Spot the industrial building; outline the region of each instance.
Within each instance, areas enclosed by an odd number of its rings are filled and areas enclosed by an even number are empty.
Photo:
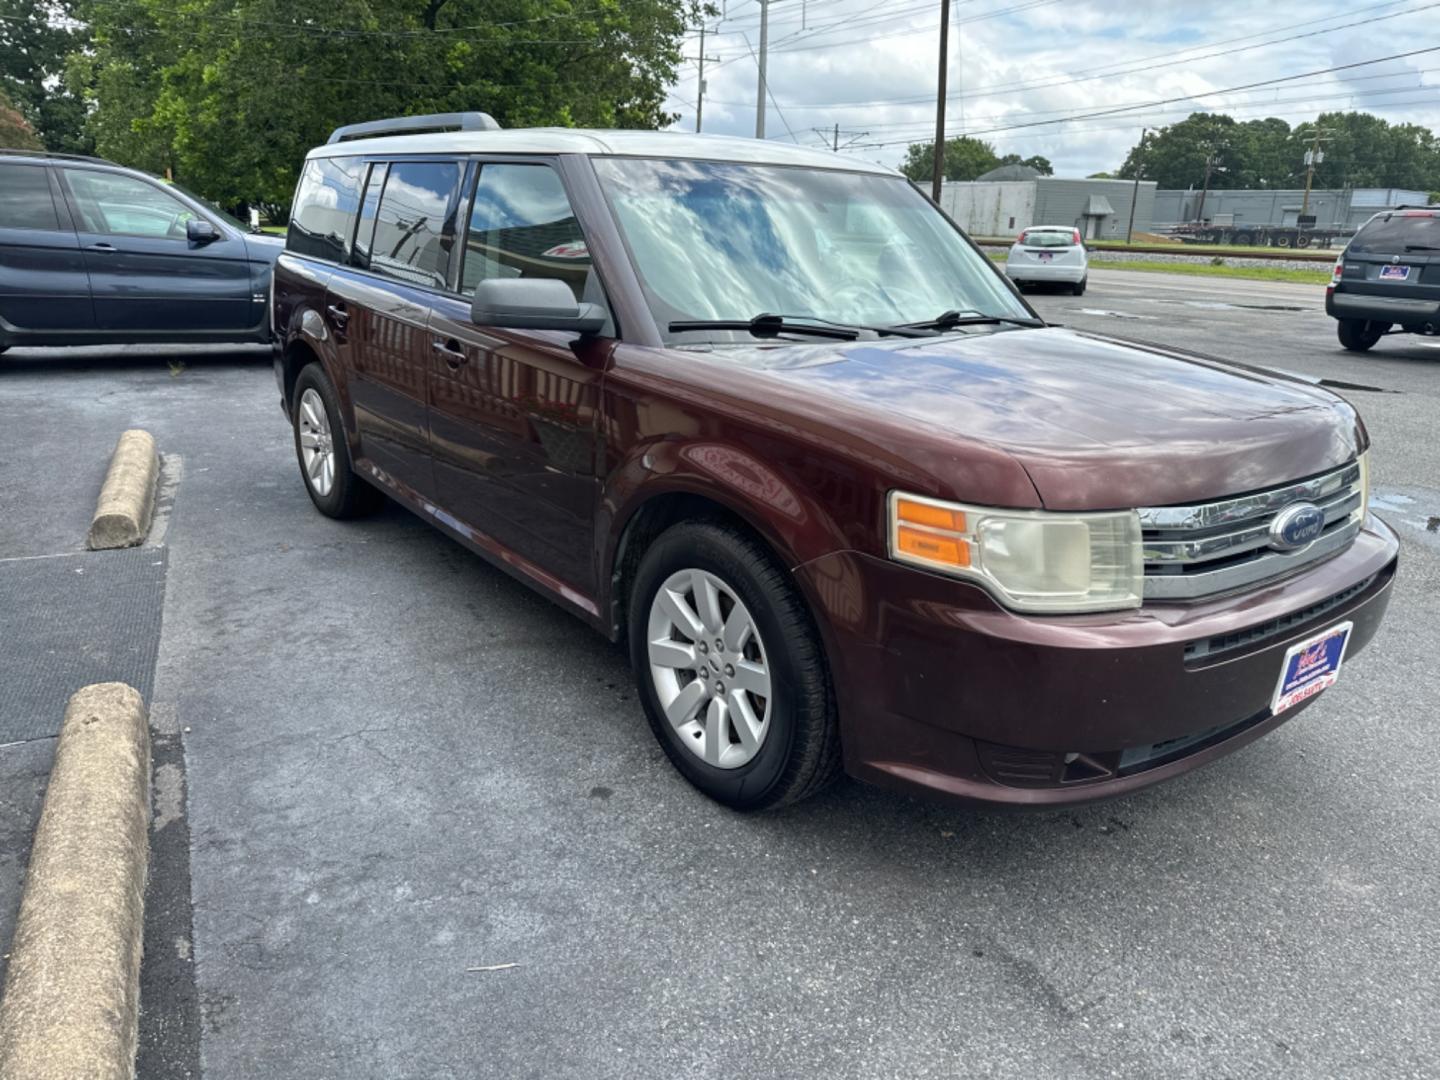
[[[1137,193],[1137,185],[1131,180],[1069,179],[1042,176],[1022,166],[1007,166],[969,182],[946,182],[942,187],[940,205],[969,235],[981,237],[1011,237],[1032,225],[1073,226],[1087,239],[1125,239],[1130,222],[1131,203]],[[1142,180],[1138,186],[1133,228],[1136,233],[1150,230],[1156,195],[1156,183]]]
[[[1220,226],[1295,226],[1306,200],[1302,189],[1236,189],[1232,190],[1211,190],[1203,194],[1198,190],[1162,190],[1155,193],[1153,220],[1157,228],[1199,221]],[[1356,228],[1382,209],[1405,205],[1429,205],[1427,192],[1389,188],[1348,188],[1336,190],[1311,190],[1308,201],[1308,214],[1314,217],[1313,226],[1318,229]]]

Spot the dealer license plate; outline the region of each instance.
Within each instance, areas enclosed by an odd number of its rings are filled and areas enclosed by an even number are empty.
[[[1404,281],[1408,279],[1410,273],[1411,267],[1407,265],[1395,265],[1385,265],[1380,268],[1379,276],[1379,280]]]
[[[1293,646],[1286,652],[1271,708],[1272,714],[1278,715],[1296,706],[1335,684],[1337,680],[1353,625],[1348,621],[1332,627]]]

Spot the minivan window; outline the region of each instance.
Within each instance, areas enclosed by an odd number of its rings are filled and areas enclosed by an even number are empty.
[[[547,164],[485,164],[480,171],[473,200],[461,274],[461,292],[471,296],[480,281],[500,277],[537,277],[561,279],[569,285],[578,300],[583,298],[591,260],[586,242],[557,173]]]
[[[41,166],[6,164],[0,166],[0,228],[10,228],[55,231],[61,228],[45,169]]]
[[[365,163],[358,157],[312,158],[306,165],[297,189],[287,240],[287,248],[291,251],[335,262],[344,261],[347,256],[360,198],[360,188],[365,172]]]
[[[460,165],[454,162],[397,162],[391,164],[378,210],[370,262],[372,271],[415,284],[441,288],[446,285],[450,250],[454,235],[453,204],[460,177]]]
[[[1369,254],[1405,254],[1408,246],[1411,250],[1440,249],[1440,215],[1426,214],[1409,215],[1398,213],[1378,217],[1365,224],[1350,242],[1349,252]]]
[[[749,320],[764,313],[856,324],[922,322],[953,309],[1022,320],[1031,317],[995,271],[926,198],[900,177],[838,170],[699,161],[596,158],[595,168],[622,230],[658,324],[664,329],[673,320]]]
[[[155,184],[127,175],[66,167],[64,173],[85,230],[93,233],[169,239],[185,239],[187,221],[198,216],[194,210]]]
[[[351,260],[352,264],[364,269],[369,269],[371,249],[375,227],[375,221],[381,193],[387,176],[388,164],[383,162],[375,162],[371,166],[359,217]]]

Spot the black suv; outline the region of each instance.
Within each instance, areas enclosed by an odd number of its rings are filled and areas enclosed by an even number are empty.
[[[1337,319],[1340,344],[1351,351],[1367,351],[1386,333],[1415,333],[1429,335],[1440,333],[1440,207],[1424,208],[1404,207],[1374,215],[1356,234],[1336,262],[1326,299],[1326,313]]]
[[[283,240],[257,233],[219,209],[158,178],[96,158],[0,151],[0,352],[9,347],[157,342],[266,342],[270,339],[268,298],[274,262],[283,248]]]

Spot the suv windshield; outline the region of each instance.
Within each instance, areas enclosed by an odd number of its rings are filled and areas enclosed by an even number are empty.
[[[1404,254],[1408,248],[1418,250],[1429,248],[1440,249],[1440,216],[1429,214],[1412,214],[1396,213],[1375,218],[1362,227],[1350,243],[1348,250],[1354,253],[1377,254]]]
[[[623,233],[657,322],[665,334],[674,321],[750,320],[761,313],[855,325],[878,325],[926,322],[953,310],[1028,321],[1031,317],[990,265],[921,194],[900,177],[822,169],[679,160],[596,158],[594,164]],[[730,332],[709,330],[706,337],[727,337]]]

